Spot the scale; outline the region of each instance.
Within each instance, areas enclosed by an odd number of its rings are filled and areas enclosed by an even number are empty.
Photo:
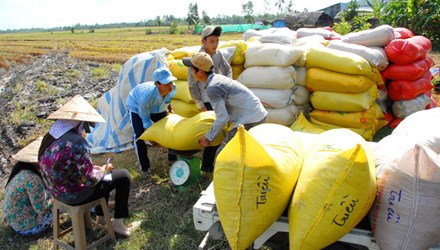
[[[177,160],[171,165],[169,172],[170,179],[173,184],[179,188],[187,187],[197,183],[200,176],[200,168],[201,162],[199,157],[193,156],[189,157],[187,156],[183,156],[179,155]]]

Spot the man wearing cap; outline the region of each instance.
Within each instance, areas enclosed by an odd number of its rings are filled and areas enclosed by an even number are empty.
[[[167,68],[161,67],[152,72],[152,81],[138,84],[137,86],[130,91],[125,104],[130,114],[130,118],[134,133],[135,149],[140,165],[141,172],[150,172],[150,162],[148,156],[148,151],[147,146],[143,140],[138,140],[145,130],[151,126],[152,122],[156,122],[168,115],[168,112],[173,112],[170,99],[174,97],[176,93],[176,85],[173,83],[176,79]],[[168,153],[168,160],[172,161],[176,160],[176,156]]]
[[[231,67],[221,52],[217,50],[219,42],[219,38],[222,30],[220,26],[206,26],[201,33],[201,38],[202,46],[199,52],[204,52],[210,55],[212,59],[213,63],[213,72],[217,74],[221,74],[226,76],[232,79],[232,71]],[[188,73],[188,85],[190,94],[192,98],[195,102],[200,111],[213,110],[210,100],[202,83],[198,81],[192,76],[190,70]]]
[[[228,122],[233,122],[234,125],[223,142],[218,148],[217,155],[226,144],[236,134],[238,125],[241,124],[248,130],[252,127],[264,122],[266,118],[267,112],[258,97],[249,89],[237,81],[222,75],[216,74],[212,71],[213,63],[211,57],[206,53],[202,52],[198,52],[190,58],[183,58],[183,64],[190,68],[191,73],[195,79],[201,82],[206,86],[206,90],[216,114],[216,119],[208,132],[198,140],[201,146],[208,147],[210,143]]]
[[[3,221],[18,234],[25,235],[36,235],[41,233],[50,227],[52,223],[52,207],[53,199],[50,195],[43,181],[38,164],[38,150],[42,140],[42,136],[12,156],[17,161],[13,167],[8,179],[5,189],[2,208],[3,214]]]
[[[123,218],[129,217],[128,204],[131,180],[130,173],[125,169],[113,169],[112,163],[108,163],[102,166],[94,165],[91,158],[91,153],[84,136],[91,126],[98,122],[105,123],[104,119],[82,96],[77,95],[47,118],[55,121],[43,138],[38,154],[38,159],[44,181],[49,191],[54,198],[61,202],[71,205],[80,205],[105,197],[107,201],[111,190],[115,190],[115,201],[114,218],[112,224],[114,231],[123,236],[129,236],[130,232],[124,225]],[[104,220],[102,208],[99,205],[96,209],[97,219],[98,223],[103,224]],[[104,180],[104,175],[111,175],[111,180]]]

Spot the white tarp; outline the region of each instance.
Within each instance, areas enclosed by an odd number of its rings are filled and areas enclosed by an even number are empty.
[[[133,148],[133,130],[131,126],[129,115],[125,105],[126,99],[129,93],[136,85],[147,81],[151,81],[151,75],[154,70],[160,67],[168,67],[168,63],[166,59],[166,54],[168,50],[163,48],[155,51],[138,54],[131,58],[122,66],[116,86],[111,89],[98,99],[97,111],[104,117],[106,123],[97,124],[88,135],[87,139],[91,146],[91,151],[93,154],[110,152],[119,152]]]

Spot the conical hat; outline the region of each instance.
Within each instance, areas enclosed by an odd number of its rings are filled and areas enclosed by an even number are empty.
[[[80,95],[77,95],[68,102],[56,111],[51,114],[47,119],[57,120],[61,119],[66,120],[85,121],[92,122],[98,122],[105,123],[105,119]]]
[[[14,155],[11,157],[17,161],[25,162],[30,163],[38,163],[38,154],[39,150],[43,137],[39,137],[34,141],[29,144]]]

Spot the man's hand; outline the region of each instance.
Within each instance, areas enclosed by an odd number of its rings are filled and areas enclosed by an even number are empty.
[[[174,113],[174,112],[173,108],[171,104],[169,104],[167,108],[168,108],[168,112],[170,113]]]
[[[208,110],[206,109],[208,108],[204,107],[199,109],[201,111],[199,112],[204,112]]]
[[[209,146],[210,141],[208,139],[207,140],[205,136],[204,136],[200,138],[198,142],[199,142],[199,143],[202,147],[206,147]]]

